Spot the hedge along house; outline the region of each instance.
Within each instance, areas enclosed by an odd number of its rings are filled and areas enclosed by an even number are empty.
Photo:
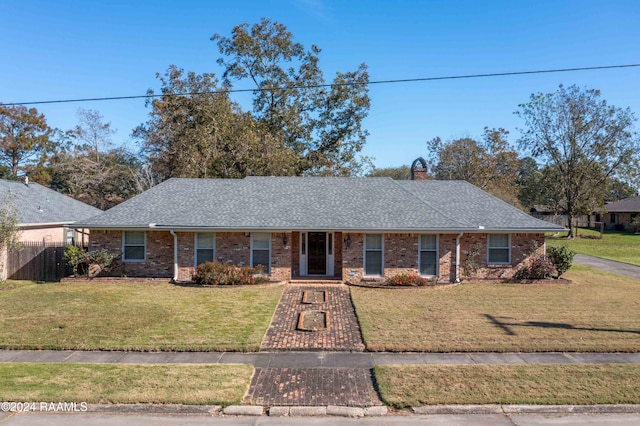
[[[466,182],[426,180],[397,181],[388,178],[302,177],[249,177],[242,179],[170,179],[96,217],[75,225],[90,230],[90,249],[104,249],[121,256],[122,265],[110,274],[134,277],[164,277],[179,281],[190,281],[198,263],[215,260],[236,265],[262,265],[273,280],[305,278],[346,280],[379,279],[405,272],[436,278],[442,282],[457,282],[463,277],[476,279],[508,277],[535,252],[544,253],[544,233],[564,228],[534,218]]]

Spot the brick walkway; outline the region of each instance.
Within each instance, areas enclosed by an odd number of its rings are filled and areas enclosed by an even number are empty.
[[[372,373],[370,369],[340,369],[269,368],[267,369],[257,368],[249,389],[244,399],[245,403],[249,404],[269,406],[313,406],[334,405],[345,406],[365,406],[382,405],[376,391],[373,386]]]
[[[262,351],[294,350],[363,351],[364,347],[360,330],[351,300],[348,287],[342,284],[320,285],[298,284],[289,284],[285,290],[261,346]],[[305,331],[297,330],[299,315],[302,310],[320,310],[329,312],[329,329],[325,331]],[[308,304],[302,303],[304,290],[327,291],[328,296],[325,303],[317,304]]]

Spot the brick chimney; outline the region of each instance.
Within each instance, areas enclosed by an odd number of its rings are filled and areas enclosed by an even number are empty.
[[[419,157],[412,163],[411,170],[411,180],[427,180],[427,167],[426,162],[423,157]]]

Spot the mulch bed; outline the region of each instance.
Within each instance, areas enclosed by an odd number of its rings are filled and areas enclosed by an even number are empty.
[[[122,284],[144,283],[153,284],[159,284],[172,283],[171,278],[155,278],[133,277],[97,277],[93,278],[81,277],[63,277],[60,282],[71,283],[79,283]],[[259,284],[246,285],[242,286],[218,285],[202,285],[187,281],[183,282],[178,282],[174,283],[176,286],[191,287],[214,288],[248,287],[264,287],[286,283],[283,281],[271,281]]]
[[[404,289],[427,288],[440,288],[458,285],[461,283],[445,283],[429,284],[422,286],[404,286],[385,284],[384,282],[376,281],[361,281],[355,282],[345,281],[345,284],[350,286],[367,288],[386,289]],[[573,281],[563,278],[555,278],[551,279],[531,280],[498,279],[476,280],[467,282],[494,284],[524,284],[528,285],[535,284],[549,285],[560,284],[569,284]]]

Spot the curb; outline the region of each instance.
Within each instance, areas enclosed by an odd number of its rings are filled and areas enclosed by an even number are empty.
[[[348,406],[278,406],[234,405],[223,408],[218,405],[143,404],[88,404],[87,412],[100,413],[145,414],[173,414],[217,416],[221,415],[239,416],[304,417],[314,416],[349,417],[353,418],[386,416],[388,412],[387,406],[352,407]],[[463,415],[476,414],[480,415],[493,414],[509,415],[514,414],[640,414],[640,404],[580,405],[504,405],[496,404],[476,405],[435,405],[412,407],[410,413],[418,415]]]
[[[415,414],[425,415],[446,414],[555,414],[629,414],[640,413],[640,404],[621,404],[599,405],[506,405],[490,404],[492,405],[440,405],[412,407],[411,411]]]

